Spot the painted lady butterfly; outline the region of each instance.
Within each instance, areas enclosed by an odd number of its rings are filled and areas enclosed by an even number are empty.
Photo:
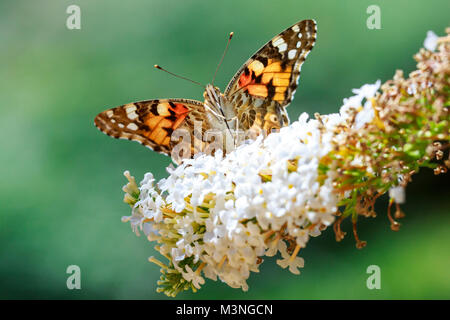
[[[178,163],[183,158],[191,157],[198,152],[208,152],[212,145],[228,152],[234,149],[237,143],[235,132],[244,132],[246,138],[254,138],[261,133],[267,134],[289,124],[289,120],[285,108],[292,101],[299,79],[302,65],[315,44],[317,28],[315,20],[303,20],[286,29],[262,47],[241,67],[231,80],[223,94],[211,84],[206,85],[203,102],[187,99],[162,99],[142,101],[128,104],[101,112],[95,119],[95,125],[103,132],[112,137],[137,141],[155,151],[171,156]],[[214,133],[222,133],[221,137]]]

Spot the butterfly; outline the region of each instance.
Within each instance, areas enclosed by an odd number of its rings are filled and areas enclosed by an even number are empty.
[[[219,88],[211,84],[206,85],[204,93],[204,102],[188,99],[157,99],[131,103],[104,111],[96,116],[94,122],[98,129],[111,137],[136,141],[155,151],[171,156],[174,162],[179,163],[185,158],[191,158],[199,152],[214,154],[219,148],[227,153],[246,140],[255,138],[261,134],[269,134],[289,124],[289,119],[285,108],[289,105],[297,88],[302,65],[315,44],[317,32],[317,26],[315,20],[303,20],[286,29],[272,39],[248,59],[232,78],[222,94]]]

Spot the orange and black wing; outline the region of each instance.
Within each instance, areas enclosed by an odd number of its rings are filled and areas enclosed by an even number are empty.
[[[103,132],[108,135],[115,138],[136,141],[146,146],[155,151],[171,156],[175,162],[180,162],[180,158],[190,158],[197,152],[194,135],[194,128],[197,126],[201,134],[208,129],[208,122],[204,120],[205,114],[204,104],[196,100],[180,99],[158,99],[131,103],[107,110],[102,112],[96,116],[94,121],[96,126]],[[183,147],[180,154],[179,150],[175,150],[179,153],[175,157],[173,152],[176,145]]]
[[[315,44],[316,38],[316,24],[314,20],[303,20],[286,29],[266,44],[259,50],[242,66],[229,83],[224,94],[229,102],[226,108],[232,108],[232,112],[237,115],[240,129],[252,133],[248,136],[254,137],[262,133],[268,134],[280,128],[289,124],[289,118],[285,108],[292,101],[299,79],[302,65]]]
[[[287,106],[291,101],[298,85],[301,68],[306,58],[314,46],[316,40],[317,28],[315,20],[303,20],[286,29],[267,43],[250,58],[238,71],[231,80],[226,89],[224,94],[231,100],[237,95],[243,92],[255,98],[270,101],[275,101],[281,106]]]

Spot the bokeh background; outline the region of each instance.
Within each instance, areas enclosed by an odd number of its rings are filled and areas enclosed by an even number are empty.
[[[105,109],[129,102],[153,98],[178,97],[202,99],[201,88],[154,69],[154,63],[203,83],[210,81],[225,45],[228,33],[234,31],[235,35],[216,82],[223,89],[236,70],[257,49],[276,34],[299,20],[313,18],[318,21],[318,41],[302,70],[301,84],[288,111],[293,120],[303,111],[326,113],[337,111],[343,98],[351,95],[351,89],[380,79],[384,81],[392,77],[396,68],[411,72],[416,67],[412,55],[421,47],[428,29],[442,34],[449,23],[450,2],[446,0],[412,1],[408,0],[284,1],[202,1],[136,0],[132,1],[88,0],[0,1],[0,299],[166,299],[155,291],[160,269],[146,260],[156,253],[144,237],[136,237],[119,218],[130,213],[129,207],[122,203],[123,170],[128,169],[140,180],[145,172],[153,171],[159,179],[163,177],[170,158],[152,152],[136,143],[112,139],[100,133],[93,125],[94,116]],[[313,239],[302,253],[306,263],[301,275],[296,276],[278,267],[273,259],[266,259],[259,274],[253,274],[249,280],[250,290],[246,293],[209,280],[199,293],[182,293],[177,298],[198,299],[450,299],[450,204],[448,176],[434,176],[431,170],[423,170],[407,188],[407,203],[402,207],[407,214],[398,233],[391,231],[386,216],[386,199],[379,202],[377,219],[360,219],[360,237],[369,243],[365,249],[357,250],[352,239],[350,222],[343,224],[348,236],[342,243],[336,243],[331,228],[318,238]],[[373,3],[381,7],[382,30],[368,30],[366,8]],[[366,268],[373,263],[381,267],[382,290],[368,290]],[[80,266],[82,275],[81,290],[68,290],[66,268],[73,264]],[[81,7],[81,30],[68,30],[66,9],[72,3]]]

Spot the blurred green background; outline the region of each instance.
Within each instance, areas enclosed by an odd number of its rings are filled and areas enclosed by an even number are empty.
[[[386,1],[366,0],[328,1],[192,1],[145,0],[125,1],[97,0],[65,0],[0,1],[0,171],[0,298],[53,299],[165,299],[165,295],[154,292],[160,269],[146,260],[156,253],[144,237],[136,237],[119,218],[130,213],[129,207],[122,203],[123,171],[127,169],[140,181],[145,172],[153,171],[159,179],[163,177],[170,158],[152,152],[136,143],[112,139],[100,133],[93,125],[94,116],[105,109],[129,102],[153,98],[178,97],[201,99],[202,89],[154,69],[154,63],[203,83],[209,82],[224,48],[228,33],[233,30],[236,34],[216,81],[222,90],[239,66],[263,44],[283,29],[302,19],[313,18],[318,21],[318,41],[302,70],[301,84],[288,111],[293,120],[304,110],[310,114],[337,112],[343,98],[351,95],[351,89],[380,79],[384,81],[392,77],[396,68],[411,72],[416,67],[412,55],[421,47],[428,29],[442,34],[449,23],[450,2],[446,0],[412,1],[408,0]],[[404,210],[407,214],[399,233],[391,232],[386,215],[386,200],[379,202],[377,219],[360,219],[360,237],[369,243],[363,251],[355,248],[349,221],[342,226],[349,234],[343,242],[336,244],[331,228],[318,238],[312,239],[303,253],[306,263],[298,277],[276,266],[275,259],[266,259],[259,274],[250,276],[248,293],[209,280],[199,293],[182,293],[178,298],[293,299],[361,299],[450,298],[450,204],[448,176],[434,176],[431,170],[423,170],[409,186]],[[366,28],[367,6],[377,4],[381,7],[382,30],[370,30]],[[66,268],[73,264],[80,266],[82,275],[81,290],[68,290]],[[373,263],[381,267],[381,290],[368,290],[366,268]],[[72,3],[81,7],[81,30],[68,30],[66,9]]]

